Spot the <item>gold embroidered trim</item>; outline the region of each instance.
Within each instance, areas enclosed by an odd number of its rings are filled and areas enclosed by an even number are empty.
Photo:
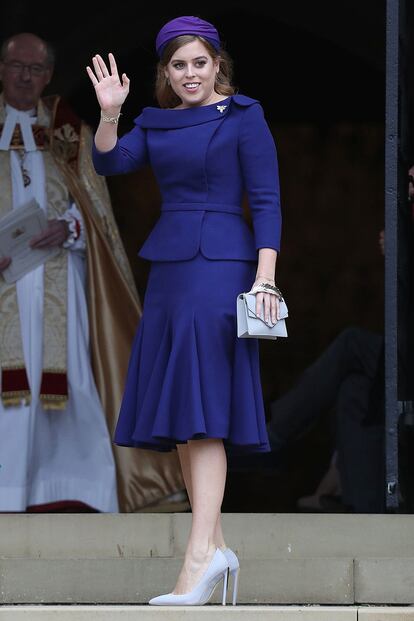
[[[7,407],[24,404],[25,405],[29,405],[31,401],[31,395],[29,391],[12,391],[14,392],[1,393],[1,397],[4,407]]]
[[[40,397],[42,401],[59,401],[64,400],[62,401],[67,401],[67,397],[63,396],[65,395],[47,394],[41,394]]]
[[[46,410],[62,410],[66,408],[68,401],[68,399],[59,395],[49,395],[40,394],[40,400],[45,411]]]

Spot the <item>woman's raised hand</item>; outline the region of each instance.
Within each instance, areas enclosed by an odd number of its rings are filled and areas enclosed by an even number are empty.
[[[130,81],[125,74],[122,74],[122,81],[120,80],[115,59],[112,53],[108,54],[110,68],[109,71],[103,59],[99,54],[95,55],[92,59],[94,71],[87,65],[87,72],[95,89],[97,98],[102,111],[107,112],[118,112],[125,100],[128,94]]]

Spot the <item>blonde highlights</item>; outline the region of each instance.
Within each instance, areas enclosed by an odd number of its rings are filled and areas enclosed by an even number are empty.
[[[218,93],[225,96],[229,96],[235,94],[235,89],[232,84],[233,68],[233,64],[231,59],[227,52],[222,49],[218,51],[205,39],[201,36],[189,35],[182,35],[175,38],[167,44],[160,60],[157,65],[155,88],[155,97],[158,103],[161,108],[173,108],[179,105],[181,101],[171,87],[165,76],[165,69],[175,52],[182,46],[198,39],[202,42],[209,54],[214,60],[219,59],[219,70],[216,76],[214,89]]]

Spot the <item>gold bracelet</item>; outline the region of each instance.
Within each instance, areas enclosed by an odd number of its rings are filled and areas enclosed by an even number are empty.
[[[101,111],[101,120],[108,123],[118,124],[119,118],[120,117],[122,113],[120,111],[117,116],[111,117],[105,116],[102,110]]]

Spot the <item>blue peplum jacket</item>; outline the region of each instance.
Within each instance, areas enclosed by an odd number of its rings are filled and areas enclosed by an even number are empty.
[[[258,249],[265,247],[280,250],[281,217],[279,182],[276,148],[259,102],[242,95],[234,95],[216,104],[182,109],[144,108],[141,115],[136,118],[134,128],[120,139],[111,151],[103,153],[93,147],[93,160],[97,172],[103,176],[128,173],[147,165],[152,167],[161,191],[162,198],[161,215],[139,252],[140,257],[153,261],[175,261],[192,259],[199,251],[208,259],[221,259],[257,261]],[[247,192],[254,230],[254,235],[243,217],[242,206],[243,193]]]

